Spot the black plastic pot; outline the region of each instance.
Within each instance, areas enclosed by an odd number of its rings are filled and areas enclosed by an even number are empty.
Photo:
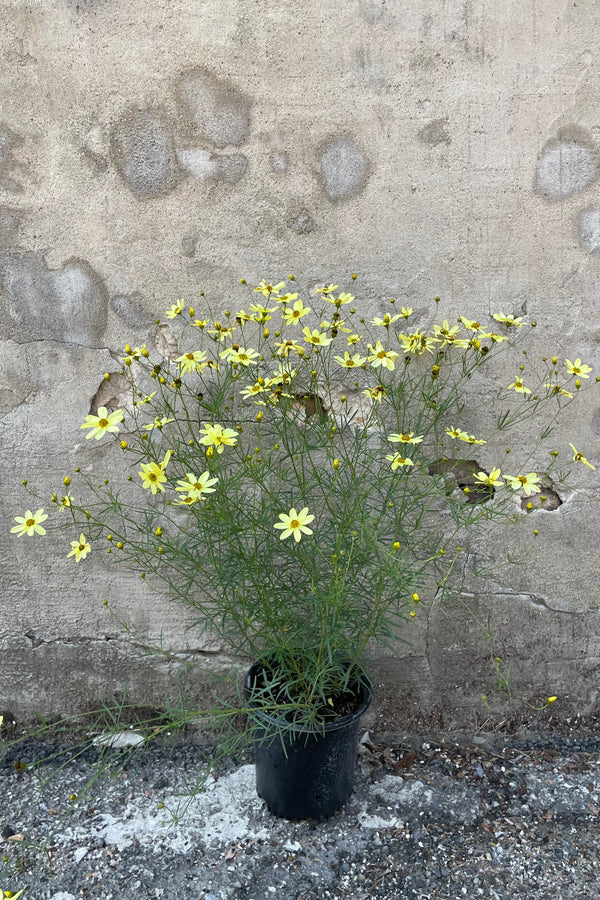
[[[269,810],[277,816],[291,820],[308,818],[319,819],[331,816],[345,804],[352,793],[357,754],[358,731],[361,717],[370,705],[372,698],[371,684],[364,675],[361,682],[361,695],[357,700],[357,709],[351,714],[326,724],[322,730],[314,732],[302,727],[290,727],[257,708],[253,714],[255,722],[255,760],[257,793],[266,803]],[[244,685],[246,696],[252,706],[252,687],[263,666],[256,662],[245,676]]]

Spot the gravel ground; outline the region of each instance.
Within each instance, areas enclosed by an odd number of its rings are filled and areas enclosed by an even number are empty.
[[[206,751],[191,741],[136,749],[128,760],[100,773],[94,749],[75,755],[76,749],[28,738],[8,749],[0,769],[0,829],[2,848],[0,890],[26,888],[22,900],[75,900],[79,898],[207,900],[282,898],[286,900],[368,900],[487,898],[586,900],[600,897],[599,839],[600,835],[600,721],[584,720],[563,726],[558,733],[451,735],[364,735],[361,745],[355,792],[344,810],[323,822],[289,822],[272,817],[255,793],[251,757],[220,765],[200,794],[192,791],[205,770]]]

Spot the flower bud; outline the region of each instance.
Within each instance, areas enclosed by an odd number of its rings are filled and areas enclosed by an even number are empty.
[[[70,480],[69,476],[66,476],[63,481],[64,485],[68,487],[70,484],[71,483]]]
[[[339,467],[339,459],[335,458],[332,463],[334,470],[337,470]]]

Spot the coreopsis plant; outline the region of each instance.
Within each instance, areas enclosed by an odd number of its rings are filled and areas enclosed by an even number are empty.
[[[293,280],[271,284],[263,280],[250,294],[248,308],[201,320],[182,300],[172,305],[160,327],[162,351],[126,345],[122,361],[131,397],[123,409],[100,408],[80,425],[90,439],[119,442],[128,470],[84,476],[80,471],[65,478],[66,496],[57,491],[52,501],[75,527],[69,557],[86,566],[97,551],[139,572],[182,602],[199,632],[208,631],[237,654],[265,662],[264,701],[281,707],[293,722],[318,724],[343,711],[359,665],[376,642],[393,647],[422,606],[445,594],[467,533],[485,520],[525,520],[528,498],[542,494],[554,476],[558,451],[547,445],[555,415],[575,399],[593,369],[585,362],[545,358],[532,363],[521,346],[511,349],[534,324],[498,311],[485,324],[467,317],[411,325],[414,310],[391,302],[388,311],[368,321],[361,317],[352,295],[329,283],[300,300]],[[42,508],[17,517],[16,536],[44,535],[47,516]],[[474,408],[489,433],[471,433]],[[571,444],[573,462],[594,466]],[[529,445],[521,446],[525,420]]]

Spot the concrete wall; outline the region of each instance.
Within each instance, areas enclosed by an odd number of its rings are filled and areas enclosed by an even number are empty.
[[[424,322],[433,296],[443,296],[446,314],[482,316],[499,309],[539,320],[558,354],[582,357],[600,372],[597,284],[600,259],[600,10],[596,0],[417,0],[301,0],[0,0],[0,421],[2,554],[0,707],[18,713],[80,710],[127,684],[136,698],[158,702],[169,690],[179,664],[144,658],[101,605],[109,597],[143,642],[164,635],[168,647],[202,660],[210,651],[184,630],[181,612],[97,558],[76,568],[51,537],[42,555],[7,533],[13,517],[31,503],[19,486],[23,476],[53,488],[72,467],[106,464],[106,448],[83,441],[79,426],[93,403],[106,371],[117,371],[122,344],[153,341],[153,319],[180,297],[218,311],[225,296],[233,307],[242,275],[251,282],[295,272],[301,285],[324,279],[346,284],[350,271],[359,275],[354,291],[371,313],[392,295],[411,304]],[[513,667],[516,695],[559,694],[567,708],[591,709],[595,701],[600,643],[596,513],[576,491],[546,524],[536,563],[506,576],[489,596],[472,598],[484,618],[489,610]],[[479,631],[443,606],[421,621],[400,662],[381,661],[380,708],[396,723],[404,705],[449,711],[460,722],[471,716],[481,692],[492,693],[493,679]],[[600,404],[589,401],[563,438],[579,443],[599,466]]]

